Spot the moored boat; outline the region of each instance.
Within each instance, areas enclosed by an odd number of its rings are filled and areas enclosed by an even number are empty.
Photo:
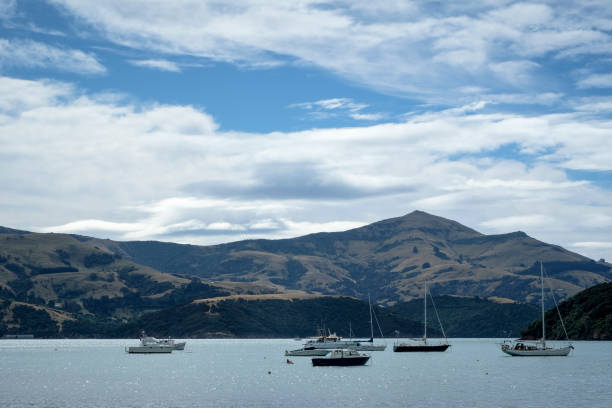
[[[144,344],[141,342],[140,346],[126,346],[125,349],[126,352],[132,354],[156,354],[165,353],[165,354],[173,352],[173,347],[165,345],[153,344]]]
[[[449,344],[429,344],[425,343],[421,344],[415,343],[416,344],[404,343],[394,345],[393,351],[396,352],[442,352],[447,350],[450,346]]]
[[[321,358],[313,358],[312,361],[313,366],[358,366],[365,365],[370,358],[370,356],[366,354],[360,353],[354,350],[344,349],[338,349],[336,350],[332,350],[329,356]]]
[[[323,334],[318,337],[314,339],[309,340],[304,344],[304,348],[330,349],[351,348],[349,347],[359,346],[359,342],[351,340],[342,340],[342,338],[334,333],[329,333],[326,335]]]
[[[505,342],[502,346],[502,351],[507,354],[513,356],[567,356],[573,348],[571,345],[564,347],[557,348],[547,347],[538,341],[531,343],[527,341],[516,341],[514,342]]]
[[[325,356],[332,350],[328,349],[319,349],[312,347],[305,347],[303,348],[289,351],[285,349],[285,356]]]
[[[155,339],[157,340],[159,344],[164,345],[172,346],[173,350],[177,350],[181,351],[185,349],[186,342],[177,342],[176,343],[174,339]]]
[[[364,341],[366,342],[361,342],[358,344],[360,345],[348,347],[352,350],[361,351],[382,351],[386,350],[387,345],[378,345],[368,341]]]
[[[446,341],[446,336],[436,308],[430,292],[430,295],[434,308],[442,333],[445,337],[445,341],[441,343],[428,343],[427,338],[427,285],[425,282],[424,287],[424,335],[422,339],[415,339],[410,342],[395,343],[393,349],[394,352],[444,352],[451,346]]]
[[[158,339],[154,337],[148,336],[142,330],[140,338],[142,345],[158,345],[172,347],[173,350],[177,350],[181,351],[185,349],[186,342],[175,342],[175,340],[170,338],[162,339]]]
[[[346,347],[353,350],[362,351],[384,351],[386,348],[386,344],[375,344],[374,342],[373,319],[372,321],[373,312],[372,305],[370,300],[370,296],[368,295],[369,308],[370,316],[370,324],[371,334],[369,340],[357,340],[358,344],[356,345]],[[377,325],[378,323],[378,319],[376,319]],[[380,325],[378,325],[379,331],[380,329]],[[375,313],[373,317],[376,317]],[[381,331],[381,337],[382,335],[382,329]]]
[[[571,343],[563,347],[551,347],[547,346],[546,341],[545,313],[544,304],[544,273],[543,262],[540,260],[541,293],[542,337],[540,340],[532,341],[525,340],[507,341],[501,345],[501,351],[511,356],[521,356],[519,357],[536,356],[540,357],[547,356],[567,356],[574,348]],[[559,318],[567,339],[569,340],[565,326],[555,300],[555,304]],[[552,292],[554,300],[554,292]]]

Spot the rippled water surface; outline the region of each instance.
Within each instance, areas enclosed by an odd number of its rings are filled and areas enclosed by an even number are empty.
[[[500,352],[498,339],[455,339],[446,353],[393,353],[391,341],[385,352],[373,352],[369,365],[362,367],[313,367],[308,357],[289,357],[295,364],[287,364],[284,349],[300,348],[301,343],[293,340],[188,340],[185,351],[164,355],[131,355],[124,352],[124,345],[137,345],[137,340],[0,340],[0,407],[167,407],[246,406],[299,407],[303,406],[350,407],[418,406],[431,407],[612,407],[612,342],[577,342],[575,352],[569,357],[509,357]]]

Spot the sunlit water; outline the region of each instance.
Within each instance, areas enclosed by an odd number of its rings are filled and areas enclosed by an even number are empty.
[[[242,407],[246,406],[299,407],[303,406],[350,407],[420,406],[425,407],[612,407],[612,342],[575,342],[576,350],[568,357],[508,357],[500,351],[499,340],[481,339],[455,339],[450,350],[443,353],[392,353],[392,341],[385,352],[373,352],[367,367],[313,367],[309,357],[289,357],[295,364],[287,364],[284,349],[300,348],[301,343],[293,340],[188,340],[185,351],[162,355],[132,355],[124,352],[124,345],[137,345],[137,340],[0,340],[0,407]]]

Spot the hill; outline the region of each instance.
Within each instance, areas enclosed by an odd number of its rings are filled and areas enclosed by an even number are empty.
[[[440,327],[435,314],[436,308],[447,336],[457,338],[484,337],[497,338],[518,336],[521,330],[534,319],[537,318],[540,309],[535,305],[518,303],[503,303],[476,297],[439,296],[434,298],[434,304],[428,296],[428,333],[430,328],[436,329]],[[412,320],[423,322],[424,306],[422,298],[392,306],[389,310],[394,313]]]
[[[612,340],[612,283],[604,283],[585,290],[559,304],[559,312],[562,316],[570,339],[575,340]],[[546,329],[546,338],[555,339],[565,340],[565,334],[555,307],[545,313]],[[521,334],[523,338],[532,339],[541,338],[541,318],[532,322]]]
[[[102,335],[149,312],[160,312],[201,299],[238,295],[246,302],[255,300],[244,295],[278,294],[296,296],[346,296],[364,299],[370,294],[378,303],[394,306],[420,297],[424,280],[435,294],[454,296],[440,301],[447,320],[464,320],[461,326],[447,328],[453,336],[470,336],[475,334],[500,335],[500,331],[515,331],[512,321],[523,326],[528,310],[521,306],[505,312],[505,306],[464,299],[477,296],[526,303],[539,299],[539,274],[536,261],[542,259],[557,293],[566,298],[586,288],[612,279],[611,266],[536,240],[521,232],[498,235],[485,235],[451,220],[416,211],[405,216],[382,221],[364,227],[336,233],[321,233],[285,240],[250,240],[212,246],[200,246],[158,242],[119,242],[69,234],[42,234],[0,227],[0,332],[23,332],[23,328],[35,328],[31,321],[40,323],[50,318],[49,330],[64,333],[68,327],[74,335]],[[404,305],[399,315],[409,315],[421,321],[418,301],[413,307]],[[508,320],[503,329],[487,318],[491,315]],[[474,308],[481,307],[489,312],[480,315]]]
[[[265,337],[271,338],[286,337],[303,337],[314,336],[317,332],[317,328],[325,327],[344,337],[349,337],[349,326],[359,338],[370,338],[369,303],[353,298],[324,296],[325,297],[284,299],[258,299],[238,298],[201,301],[171,308],[158,312],[148,314],[121,328],[120,336],[131,336],[137,334],[142,327],[149,333],[154,333],[159,336],[194,337]],[[420,332],[420,324],[404,317],[394,314],[383,308],[377,308],[376,313],[385,337],[391,337],[397,329],[403,334],[411,336]],[[378,328],[374,333],[378,337]]]
[[[273,292],[291,289],[324,294],[352,296],[364,299],[369,293],[381,303],[392,304],[419,297],[422,292],[422,282],[429,281],[431,289],[438,294],[505,298],[520,302],[532,302],[538,299],[538,270],[535,265],[538,260],[542,260],[562,298],[566,298],[586,288],[612,279],[612,268],[610,264],[594,261],[565,249],[536,240],[521,232],[497,235],[485,235],[456,222],[419,211],[415,211],[405,216],[377,222],[370,225],[342,232],[313,234],[292,239],[272,240],[248,240],[213,246],[182,245],[157,242],[122,242],[117,244],[133,261],[169,273],[193,275],[214,281],[245,282],[267,288]]]
[[[28,326],[27,319],[40,320],[45,313],[60,325],[74,314],[92,315],[101,318],[126,320],[144,312],[156,310],[204,297],[225,295],[231,293],[224,288],[214,286],[195,278],[186,278],[160,272],[143,265],[136,264],[127,257],[114,242],[64,234],[40,234],[4,229],[0,236],[0,321],[7,328]]]
[[[327,327],[348,338],[350,326],[357,337],[368,338],[370,334],[368,302],[345,297],[290,295],[244,295],[212,298],[171,307],[158,311],[145,313],[127,322],[97,319],[89,316],[60,312],[43,306],[14,303],[11,312],[13,316],[21,325],[20,330],[8,330],[0,326],[0,336],[5,333],[18,334],[28,333],[40,337],[112,337],[129,338],[138,337],[141,330],[158,337],[173,336],[185,338],[254,337],[260,338],[297,337],[314,336],[320,327]],[[384,335],[390,337],[397,329],[403,334],[413,336],[420,332],[421,324],[378,307],[376,312]],[[432,335],[441,334],[434,329]]]

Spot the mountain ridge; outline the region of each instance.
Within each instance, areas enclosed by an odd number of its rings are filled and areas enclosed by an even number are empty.
[[[601,268],[591,265],[594,261],[586,257],[537,240],[520,231],[493,235],[486,235],[454,221],[419,211],[415,211],[404,216],[380,221],[361,227],[339,232],[316,233],[294,238],[277,240],[249,240],[202,247],[179,248],[175,256],[166,257],[163,263],[150,262],[150,247],[172,249],[159,242],[124,242],[119,245],[134,260],[167,272],[189,274],[216,281],[239,279],[269,286],[271,291],[293,289],[366,298],[368,292],[373,293],[383,303],[389,304],[418,297],[423,280],[430,281],[437,294],[507,298],[511,300],[533,302],[537,293],[537,273],[529,273],[537,261],[565,263],[555,278],[557,286],[565,292],[564,297],[568,297],[585,288],[612,279],[609,264],[601,263]]]
[[[113,241],[77,235],[27,233],[29,237],[71,237],[81,243],[100,248],[120,259],[183,279],[196,278],[224,286],[230,291],[261,293],[280,293],[291,291],[366,298],[368,293],[387,305],[418,298],[425,280],[436,295],[495,297],[521,302],[535,302],[537,298],[537,275],[534,264],[541,259],[554,272],[551,277],[562,298],[566,298],[586,288],[612,279],[611,265],[595,261],[557,246],[538,241],[521,231],[492,235],[486,235],[452,220],[419,211],[414,211],[403,216],[391,218],[342,232],[323,232],[279,240],[249,240],[206,246],[149,241]],[[14,232],[20,230],[7,229],[0,237],[27,236]],[[0,287],[3,281],[0,273]]]

